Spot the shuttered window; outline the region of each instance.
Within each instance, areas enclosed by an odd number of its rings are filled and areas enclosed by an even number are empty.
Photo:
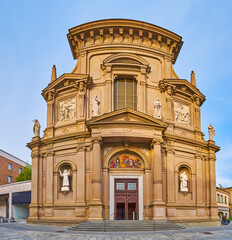
[[[124,108],[130,108],[136,110],[137,110],[137,85],[136,80],[132,77],[128,76],[124,77],[122,76],[115,79],[114,86],[114,109],[116,110]]]

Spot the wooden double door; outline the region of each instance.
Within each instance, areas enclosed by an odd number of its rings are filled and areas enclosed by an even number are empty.
[[[115,190],[114,194],[115,198],[115,220],[137,220],[139,219],[138,212],[138,179],[115,179]]]

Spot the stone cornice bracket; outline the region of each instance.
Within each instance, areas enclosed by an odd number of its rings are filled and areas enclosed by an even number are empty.
[[[86,90],[87,89],[91,89],[93,84],[93,80],[92,77],[88,77],[88,78],[75,81],[75,88],[80,92],[78,93],[82,93],[85,94]]]
[[[175,92],[176,90],[176,86],[173,86],[164,82],[163,80],[160,80],[158,85],[160,89],[161,93],[166,91],[168,96],[172,96]]]
[[[48,105],[49,104],[53,104],[54,102],[54,100],[56,95],[56,91],[54,88],[50,90],[50,91],[42,93],[42,95],[46,101]]]

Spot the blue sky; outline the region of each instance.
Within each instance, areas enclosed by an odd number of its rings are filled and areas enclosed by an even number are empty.
[[[232,64],[231,54],[232,50],[232,19],[231,15],[232,1],[228,0],[217,1],[213,0],[174,0],[167,1],[149,0],[145,1],[129,0],[96,0],[81,0],[0,0],[0,79],[1,85],[0,104],[1,108],[0,115],[0,148],[30,163],[30,151],[25,144],[30,141],[32,137],[33,119],[38,118],[44,130],[46,123],[46,104],[41,95],[41,91],[46,87],[50,80],[52,65],[56,64],[58,76],[71,71],[75,67],[75,62],[72,57],[66,35],[69,29],[85,22],[108,18],[126,18],[146,21],[172,31],[183,37],[184,44],[174,67],[179,77],[189,80],[191,70],[195,70],[197,86],[207,99],[202,108],[202,130],[208,140],[208,124],[212,123],[216,130],[215,141],[222,149],[217,155],[216,167],[217,183],[226,186],[232,186],[232,84],[231,80]]]

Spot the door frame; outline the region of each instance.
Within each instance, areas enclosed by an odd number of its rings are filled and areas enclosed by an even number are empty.
[[[115,203],[114,199],[115,199],[114,193],[115,191],[115,185],[114,183],[115,179],[138,179],[138,201],[139,207],[138,211],[139,215],[139,220],[143,220],[143,175],[141,174],[128,175],[110,174],[110,220],[114,220],[114,213]]]

